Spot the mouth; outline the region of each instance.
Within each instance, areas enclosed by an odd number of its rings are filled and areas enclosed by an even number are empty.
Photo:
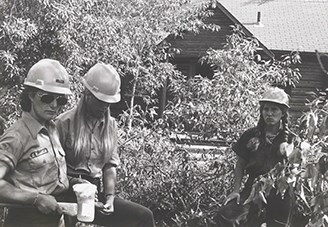
[[[54,115],[58,112],[54,111],[48,110],[44,112],[51,115]]]

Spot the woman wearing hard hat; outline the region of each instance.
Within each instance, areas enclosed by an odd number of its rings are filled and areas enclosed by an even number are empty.
[[[117,152],[117,127],[115,119],[111,117],[109,107],[111,103],[115,103],[120,101],[120,78],[114,67],[108,64],[98,63],[90,68],[83,79],[85,90],[77,106],[71,110],[59,116],[56,122],[58,130],[60,134],[60,140],[65,151],[68,168],[68,174],[72,179],[72,184],[87,181],[97,186],[99,194],[98,195],[99,200],[105,204],[96,213],[95,219],[93,223],[104,226],[137,227],[150,227],[154,226],[153,214],[149,209],[135,203],[116,197],[115,196],[116,168],[120,162],[119,156]]]
[[[264,92],[262,99],[259,100],[260,106],[260,118],[256,127],[246,130],[232,148],[237,155],[237,161],[234,173],[234,183],[232,193],[227,196],[224,206],[220,208],[217,216],[217,220],[223,227],[236,226],[243,226],[256,227],[265,222],[267,227],[286,226],[290,226],[291,220],[291,200],[289,196],[285,194],[284,198],[273,189],[267,198],[266,213],[265,218],[263,213],[259,209],[257,204],[252,203],[245,205],[243,204],[250,194],[255,178],[270,171],[278,162],[282,162],[287,152],[293,149],[292,140],[294,136],[287,127],[288,123],[288,117],[289,99],[287,94],[282,89],[275,87],[271,87]],[[241,192],[242,180],[246,172],[249,176]]]
[[[26,208],[10,208],[6,220],[5,226],[30,227],[46,226],[51,227],[59,226],[61,222],[61,211],[56,201],[55,197],[68,189],[69,184],[66,169],[65,154],[60,144],[57,129],[56,131],[55,124],[52,120],[58,113],[61,107],[67,103],[67,95],[71,94],[69,87],[69,77],[65,69],[58,61],[50,59],[43,59],[31,67],[25,80],[20,103],[23,111],[22,117],[9,128],[5,132],[0,139],[0,198],[2,202],[7,202],[25,205],[32,205],[36,209]]]

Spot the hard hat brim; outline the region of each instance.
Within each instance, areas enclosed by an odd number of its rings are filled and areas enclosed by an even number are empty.
[[[114,95],[108,95],[98,92],[91,88],[85,80],[82,80],[82,82],[89,91],[98,99],[104,102],[109,103],[116,103],[120,101],[121,100],[121,96],[120,93],[118,93]]]
[[[258,103],[264,102],[268,102],[275,103],[288,107],[286,108],[290,108],[290,106],[283,102],[276,101],[271,99],[262,99],[258,101],[260,102]]]
[[[29,82],[25,81],[24,84],[26,86],[34,87],[44,91],[57,94],[72,95],[72,93],[70,89],[65,87],[55,87],[48,85],[37,85],[34,83]]]
[[[104,102],[109,103],[116,103],[120,101],[121,99],[121,97],[120,93],[116,94],[112,96],[110,96],[99,93],[91,91],[92,94],[98,99]]]

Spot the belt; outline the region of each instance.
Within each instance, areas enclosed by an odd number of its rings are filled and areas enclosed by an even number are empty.
[[[68,175],[72,177],[84,179],[90,182],[90,183],[98,185],[101,181],[101,178],[99,177],[92,177],[87,175],[81,174],[70,174]]]

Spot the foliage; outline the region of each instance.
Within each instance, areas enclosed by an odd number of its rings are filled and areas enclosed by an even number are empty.
[[[308,221],[307,227],[322,226],[328,226],[327,212],[328,208],[328,176],[327,168],[328,164],[327,143],[327,124],[326,120],[327,116],[327,107],[326,92],[321,92],[318,97],[308,104],[311,108],[299,119],[299,135],[295,143],[296,146],[286,162],[277,164],[276,167],[267,174],[260,176],[253,185],[253,190],[247,202],[254,201],[260,206],[267,202],[265,198],[274,186],[283,197],[286,192],[295,200],[295,205],[296,215]]]
[[[234,141],[244,129],[255,125],[258,117],[258,112],[253,110],[258,110],[258,98],[262,92],[264,87],[271,84],[283,87],[294,86],[300,78],[300,74],[298,69],[292,69],[290,66],[300,61],[298,53],[294,52],[289,55],[282,56],[282,60],[262,60],[257,53],[259,46],[258,42],[255,38],[247,37],[238,26],[234,28],[234,33],[227,37],[227,43],[224,49],[220,50],[209,49],[203,58],[202,63],[210,64],[214,71],[213,79],[203,78],[199,76],[190,79],[185,82],[175,83],[171,86],[175,88],[175,99],[168,106],[165,112],[166,121],[168,122],[168,126],[179,132],[187,130],[200,133],[204,138],[213,137],[223,138],[230,142]]]
[[[257,123],[257,98],[263,86],[271,83],[294,86],[299,77],[297,70],[291,70],[289,65],[299,60],[295,55],[287,56],[280,61],[276,60],[265,61],[260,59],[256,52],[258,44],[255,39],[247,38],[238,30],[228,38],[228,44],[224,50],[209,50],[203,61],[213,66],[215,73],[213,80],[199,77],[187,80],[166,61],[174,52],[168,43],[159,42],[169,33],[181,36],[181,31],[192,31],[197,32],[199,28],[217,29],[203,24],[201,18],[207,16],[202,7],[194,9],[187,0],[170,0],[166,1],[154,0],[143,1],[135,0],[61,0],[32,0],[18,1],[2,0],[0,4],[0,83],[6,86],[0,90],[0,110],[9,125],[19,116],[18,97],[20,86],[29,68],[40,59],[46,57],[58,59],[66,66],[71,76],[72,87],[74,94],[67,109],[74,104],[81,91],[80,76],[98,60],[113,64],[129,82],[125,91],[132,97],[142,97],[147,104],[156,103],[156,92],[168,80],[175,99],[169,104],[162,120],[154,121],[155,110],[151,108],[143,110],[135,105],[135,99],[131,99],[129,111],[123,113],[120,119],[120,149],[122,164],[119,173],[118,192],[122,196],[145,205],[153,210],[158,226],[209,226],[212,222],[212,214],[219,207],[230,188],[234,158],[230,150],[214,150],[198,156],[174,144],[170,139],[170,131],[179,132],[190,129],[202,133],[206,138],[215,135],[233,141],[242,130]]]
[[[125,127],[120,127],[120,151],[122,163],[119,172],[118,192],[120,196],[127,198],[140,203],[148,207],[153,211],[157,226],[211,226],[213,214],[223,200],[228,190],[231,186],[231,171],[233,167],[234,159],[234,155],[228,149],[217,149],[196,154],[189,151],[182,147],[178,147],[171,142],[165,130],[161,130],[156,124],[161,123],[156,121],[151,129],[143,127],[134,127],[134,131],[130,131]],[[140,116],[136,116],[141,124],[148,124],[144,115],[140,112]],[[123,118],[121,124],[124,124],[125,120]]]
[[[105,0],[32,0],[20,1],[2,0],[0,4],[0,79],[1,85],[10,88],[21,84],[29,68],[40,59],[45,57],[57,59],[66,67],[71,75],[72,88],[74,95],[69,102],[73,106],[81,91],[80,78],[95,62],[101,61],[114,65],[119,71],[120,75],[128,81],[124,86],[124,95],[132,98],[126,100],[131,108],[130,116],[133,116],[134,97],[142,97],[147,104],[156,102],[156,91],[162,87],[164,81],[168,78],[181,77],[171,64],[164,62],[168,55],[166,51],[168,44],[162,41],[167,34],[179,35],[181,30],[197,32],[199,28],[209,27],[202,22],[202,18],[208,16],[210,12],[204,11],[206,4],[195,7],[187,0],[170,0],[166,1],[154,0],[145,1],[133,0],[111,1]],[[12,110],[11,105],[18,102],[7,102],[2,95],[0,98],[2,115],[7,118]],[[9,90],[11,97],[16,97],[14,90]]]

